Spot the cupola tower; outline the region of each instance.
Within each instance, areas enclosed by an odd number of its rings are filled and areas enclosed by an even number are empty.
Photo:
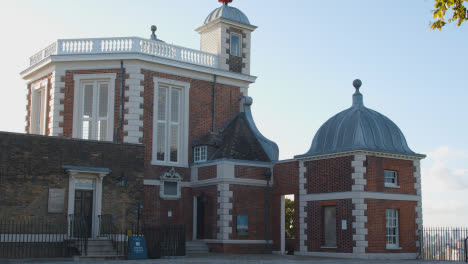
[[[201,50],[207,52],[217,54],[219,59],[219,68],[228,71],[250,75],[251,37],[251,33],[257,28],[250,23],[246,15],[238,9],[229,5],[233,0],[218,0],[223,4],[210,13],[205,20],[203,25],[195,30],[201,35]]]

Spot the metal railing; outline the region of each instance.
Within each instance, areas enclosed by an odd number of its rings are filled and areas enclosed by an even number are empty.
[[[145,236],[149,258],[156,258],[176,256],[185,256],[185,225],[164,225],[162,226],[145,226],[141,228],[141,234]]]
[[[128,254],[128,237],[129,233],[132,233],[133,227],[119,228],[115,225],[113,215],[109,214],[104,215],[98,215],[99,223],[99,237],[105,237],[111,241],[113,245],[114,249],[118,255],[125,256]]]
[[[0,219],[0,258],[43,258],[66,257],[70,257],[74,254],[73,246],[67,233],[67,221],[65,217],[50,218],[32,217],[26,217],[17,219]]]
[[[452,261],[467,261],[466,239],[468,236],[468,228],[438,227],[426,227],[422,230],[421,239],[422,243],[421,252],[421,258],[427,260]]]
[[[77,255],[86,256],[88,247],[88,240],[90,236],[90,230],[88,230],[88,225],[85,219],[82,215],[79,215],[69,215],[69,232],[70,240],[74,243],[74,247],[78,250]]]
[[[107,38],[85,39],[60,39],[34,55],[30,57],[29,63],[30,67],[52,55],[103,54],[137,53],[169,59],[214,68],[218,68],[218,55],[211,53],[201,51],[187,48],[158,41],[150,40],[137,37],[124,37],[120,38]]]

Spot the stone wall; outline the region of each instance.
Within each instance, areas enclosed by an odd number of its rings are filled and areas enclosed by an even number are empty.
[[[65,165],[89,167],[106,168],[111,170],[110,174],[103,178],[102,214],[113,214],[116,221],[128,222],[135,222],[137,217],[135,211],[142,198],[143,182],[143,146],[130,144],[118,144],[106,142],[89,141],[63,138],[0,132],[0,218],[17,218],[29,216],[49,217],[50,216],[67,215],[67,203],[69,174],[61,167]],[[65,189],[65,207],[62,214],[48,213],[48,202],[49,188],[56,188]],[[119,183],[123,173],[127,179],[127,185],[120,188]]]

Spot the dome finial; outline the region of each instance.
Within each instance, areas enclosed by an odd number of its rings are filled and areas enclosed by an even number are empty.
[[[157,37],[155,33],[157,29],[156,25],[152,25],[151,28],[152,33],[150,38],[153,40],[157,40]]]
[[[362,84],[362,82],[360,79],[356,79],[353,81],[353,85],[356,90],[356,91],[353,95],[353,106],[360,107],[358,106],[363,106],[363,97],[359,90]]]
[[[223,5],[228,5],[228,3],[230,3],[234,0],[218,0],[218,2],[225,4]]]

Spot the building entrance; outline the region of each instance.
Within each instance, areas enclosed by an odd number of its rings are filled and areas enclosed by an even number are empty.
[[[203,239],[205,238],[204,229],[205,218],[205,214],[204,201],[203,203],[204,198],[203,196],[199,196],[198,198],[197,196],[197,234],[196,238],[199,239]]]
[[[75,192],[75,196],[74,211],[75,219],[81,219],[85,221],[85,224],[87,229],[88,237],[91,237],[92,232],[93,214],[93,191],[91,190],[76,190]]]

